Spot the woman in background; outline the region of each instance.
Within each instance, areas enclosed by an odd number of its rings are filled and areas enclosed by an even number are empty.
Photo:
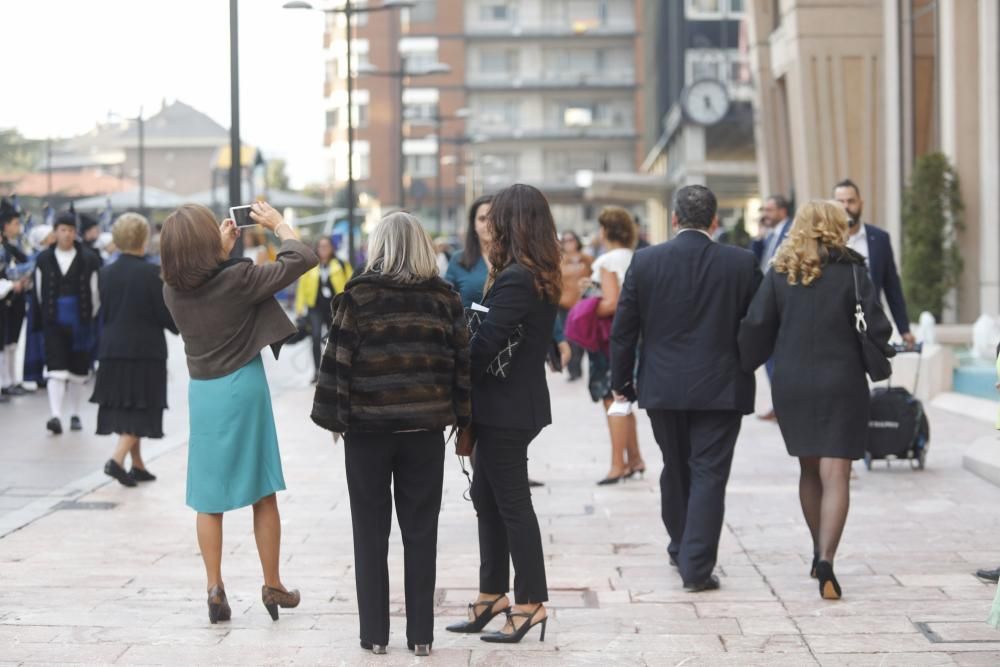
[[[487,219],[492,199],[492,195],[484,195],[475,200],[469,208],[464,250],[451,258],[447,272],[444,277],[459,292],[464,308],[470,308],[473,302],[482,302],[484,288],[489,272],[489,245],[491,239]]]
[[[583,253],[583,243],[577,234],[571,231],[566,231],[561,235],[562,259],[561,267],[562,273],[562,294],[559,306],[558,324],[559,330],[563,329],[570,309],[578,303],[582,296],[581,284],[584,279],[591,275],[593,258]],[[573,381],[582,377],[582,361],[584,350],[577,345],[566,343],[570,345],[571,353],[567,366],[568,372],[568,380]]]
[[[336,257],[333,242],[330,237],[323,236],[316,243],[314,248],[320,263],[311,269],[297,282],[295,308],[297,316],[307,316],[311,335],[314,366],[313,384],[317,382],[320,366],[324,331],[329,331],[332,317],[331,305],[335,296],[343,291],[353,272],[352,267],[342,262]]]
[[[638,230],[632,217],[626,210],[618,207],[609,207],[602,210],[598,219],[600,227],[599,238],[602,246],[606,249],[592,264],[591,282],[599,288],[601,300],[597,308],[597,317],[614,318],[622,286],[633,256]],[[611,466],[605,478],[599,481],[598,485],[616,484],[634,476],[645,474],[645,465],[639,449],[635,413],[624,416],[606,416],[611,443]],[[602,352],[590,352],[589,390],[593,401],[602,403],[605,415],[614,401],[611,390],[611,371],[609,358]]]
[[[276,494],[285,487],[269,391],[260,352],[269,345],[277,358],[282,343],[297,332],[274,296],[319,262],[314,252],[297,239],[296,231],[266,202],[255,202],[250,215],[255,222],[276,234],[282,243],[275,262],[260,266],[245,258],[229,259],[240,231],[232,220],[225,220],[220,228],[210,210],[200,205],[183,205],[165,220],[160,240],[165,300],[184,342],[190,376],[189,397],[190,430],[186,503],[197,512],[198,541],[206,569],[210,623],[231,618],[221,572],[223,513],[252,504],[255,538],[264,576],[261,600],[274,621],[278,619],[278,608],[296,607],[301,599],[298,591],[287,591],[279,574],[281,530]]]
[[[141,454],[141,438],[163,438],[162,413],[167,407],[167,349],[164,329],[177,333],[177,329],[165,304],[159,268],[144,260],[150,229],[147,219],[137,213],[125,213],[116,220],[112,228],[113,241],[121,253],[117,261],[102,268],[99,273],[102,329],[98,352],[99,363],[94,391],[90,401],[99,405],[96,431],[98,435],[119,434],[119,442],[112,456],[105,464],[104,471],[124,486],[133,487],[139,482],[150,482],[157,478],[146,469]],[[124,468],[126,454],[131,456],[131,471]]]

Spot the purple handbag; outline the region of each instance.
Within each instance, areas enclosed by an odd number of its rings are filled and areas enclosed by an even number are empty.
[[[590,352],[600,352],[608,356],[610,350],[610,340],[613,318],[597,316],[597,310],[601,297],[590,297],[581,300],[569,311],[564,328],[564,335],[567,340]]]

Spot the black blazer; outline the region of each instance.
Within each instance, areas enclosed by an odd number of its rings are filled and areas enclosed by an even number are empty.
[[[856,459],[863,457],[868,424],[869,387],[856,333],[854,316],[856,301],[852,272],[857,265],[858,284],[868,319],[869,336],[890,357],[892,353],[887,343],[893,330],[875,298],[872,284],[861,266],[865,259],[852,251],[833,250],[818,279],[808,286],[789,284],[787,274],[769,271],[740,327],[739,344],[743,368],[750,372],[770,358],[775,363],[771,382],[773,403],[786,444],[795,456],[831,456]]]
[[[547,302],[537,293],[532,272],[518,264],[512,264],[499,273],[483,304],[488,310],[476,334],[470,341],[472,385],[472,421],[476,424],[510,429],[539,430],[551,423],[551,408],[546,378],[545,363],[552,336],[558,305]],[[485,372],[519,323],[524,329],[524,337],[513,358],[508,379],[500,379]]]
[[[762,273],[751,251],[714,242],[705,234],[693,230],[683,232],[671,241],[637,252],[625,279],[614,321],[611,338],[612,388],[621,392],[632,379],[638,342],[639,352],[638,398],[641,408],[659,410],[733,410],[748,414],[754,409],[755,386],[753,374],[741,369],[737,343],[739,325],[762,279]]]
[[[164,302],[163,287],[158,267],[132,255],[122,254],[117,261],[101,269],[99,273],[99,287],[101,302],[100,316],[102,324],[98,353],[98,359],[126,359],[167,360],[167,351],[164,329],[177,333],[177,328]]]
[[[879,228],[866,224],[865,229],[867,236],[869,249],[868,268],[875,290],[875,300],[880,303],[883,293],[898,330],[902,334],[910,332],[910,324],[901,283],[894,257],[889,233]]]

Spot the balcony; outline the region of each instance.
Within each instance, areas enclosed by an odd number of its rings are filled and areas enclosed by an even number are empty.
[[[485,72],[473,70],[467,74],[467,89],[478,91],[503,90],[539,90],[593,88],[602,89],[629,89],[637,86],[634,70],[586,72],[561,72],[557,70],[551,70],[523,75],[517,73],[497,72]]]
[[[563,141],[567,140],[632,141],[636,139],[638,135],[635,129],[631,127],[615,127],[600,125],[594,125],[587,127],[575,127],[555,126],[539,128],[519,128],[495,126],[491,127],[477,127],[469,129],[469,135],[477,143],[486,143],[500,141]]]
[[[467,37],[481,40],[488,39],[536,40],[541,39],[570,40],[584,40],[596,38],[613,38],[634,39],[639,35],[635,26],[625,23],[601,26],[594,22],[581,21],[576,23],[566,24],[519,25],[503,24],[474,23],[466,26],[465,33]]]

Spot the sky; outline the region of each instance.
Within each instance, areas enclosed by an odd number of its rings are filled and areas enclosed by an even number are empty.
[[[68,136],[88,131],[111,113],[121,116],[153,115],[165,101],[182,100],[228,128],[230,115],[229,57],[229,0],[0,0],[0,49],[3,74],[0,80],[0,128],[15,128],[29,138]],[[323,15],[318,11],[282,10],[283,0],[242,0],[239,5],[240,124],[243,142],[257,146],[267,159],[285,158],[293,187],[324,180]]]

